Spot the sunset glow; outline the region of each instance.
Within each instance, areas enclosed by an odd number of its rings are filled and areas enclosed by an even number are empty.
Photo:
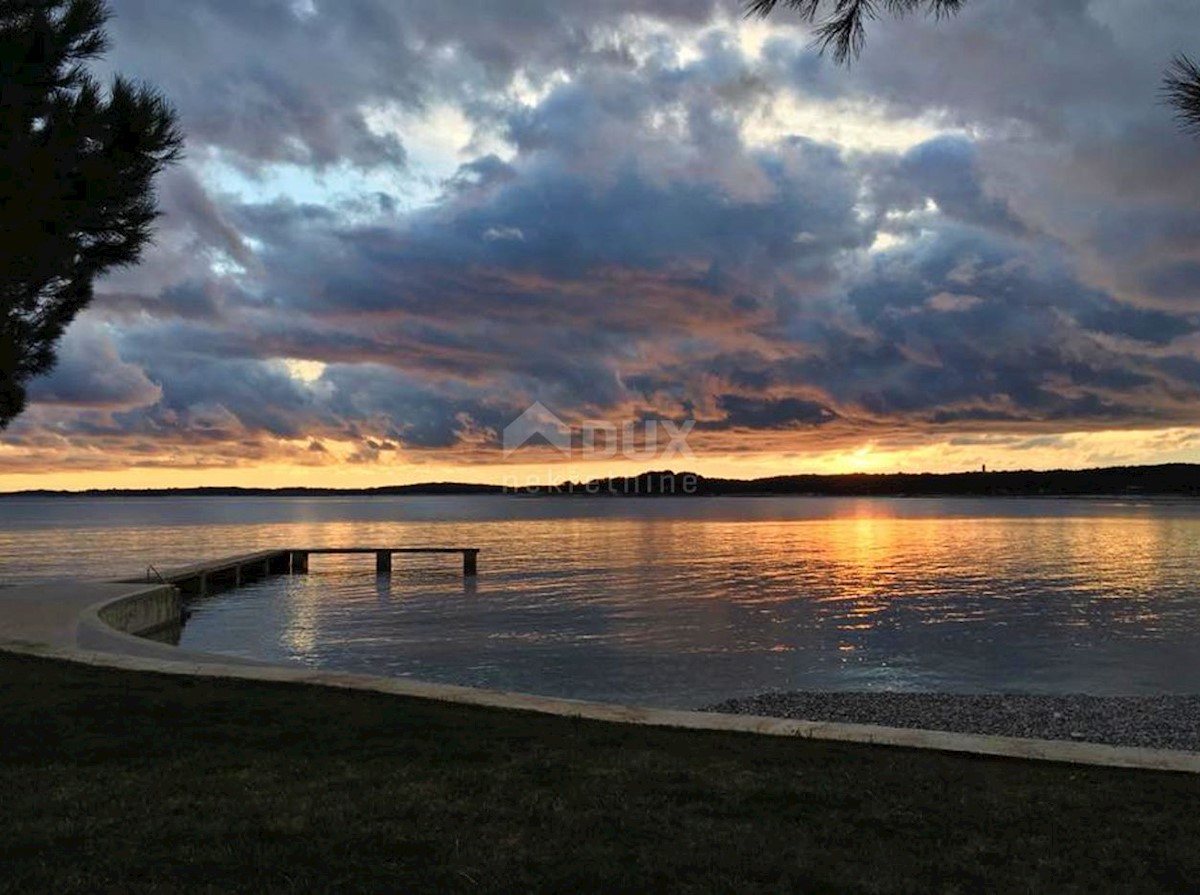
[[[1124,18],[1114,4],[1076,3],[1028,29],[1008,28],[1018,0],[971,4],[950,21],[880,20],[872,29],[873,52],[846,68],[813,51],[810,32],[792,16],[747,20],[735,1],[559,3],[518,18],[486,3],[472,17],[445,17],[434,3],[395,4],[359,17],[335,3],[171,4],[118,0],[105,65],[156,84],[178,105],[188,158],[161,179],[158,238],[141,265],[107,277],[61,343],[57,369],[32,383],[30,408],[0,436],[0,490],[218,485],[358,487],[446,480],[468,482],[559,481],[671,468],[730,478],[809,472],[942,472],[1200,461],[1200,153],[1154,96],[1169,36],[1200,28],[1200,11]],[[600,458],[527,449],[506,456],[503,430],[536,400],[577,431],[587,420],[692,422],[687,457]]]

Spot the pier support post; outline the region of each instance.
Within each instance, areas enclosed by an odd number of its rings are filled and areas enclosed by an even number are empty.
[[[463,550],[463,573],[464,577],[475,577],[477,574],[477,560],[478,550],[473,549]]]
[[[392,569],[392,555],[390,551],[376,551],[376,572],[377,576],[390,576]]]
[[[292,574],[308,574],[309,553],[300,551],[291,551],[290,570]]]

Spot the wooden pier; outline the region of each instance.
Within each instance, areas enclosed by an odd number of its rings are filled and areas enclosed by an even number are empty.
[[[375,555],[375,568],[377,576],[390,576],[394,554],[461,554],[464,578],[477,576],[479,548],[445,547],[353,547],[341,548],[317,547],[299,549],[291,548],[267,550],[209,561],[178,568],[160,571],[152,567],[148,568],[145,581],[173,584],[186,594],[203,595],[217,590],[240,586],[244,582],[276,574],[304,574],[308,572],[310,556],[314,554],[332,555],[371,554]]]

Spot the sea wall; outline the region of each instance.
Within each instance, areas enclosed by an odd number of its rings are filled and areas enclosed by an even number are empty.
[[[181,623],[183,610],[181,594],[178,588],[170,585],[163,585],[158,587],[146,589],[106,604],[99,611],[100,618],[109,626],[123,633],[141,636]]]

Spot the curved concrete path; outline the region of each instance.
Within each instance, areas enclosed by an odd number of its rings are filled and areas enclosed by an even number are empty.
[[[1200,773],[1200,753],[849,724],[635,707],[423,682],[276,665],[190,651],[135,636],[128,632],[151,628],[179,618],[179,593],[169,585],[67,581],[31,586],[0,589],[0,650],[65,659],[99,666],[173,674],[320,685],[602,721],[716,731],[730,731],[955,752],[994,757],[1042,760],[1090,765]]]

